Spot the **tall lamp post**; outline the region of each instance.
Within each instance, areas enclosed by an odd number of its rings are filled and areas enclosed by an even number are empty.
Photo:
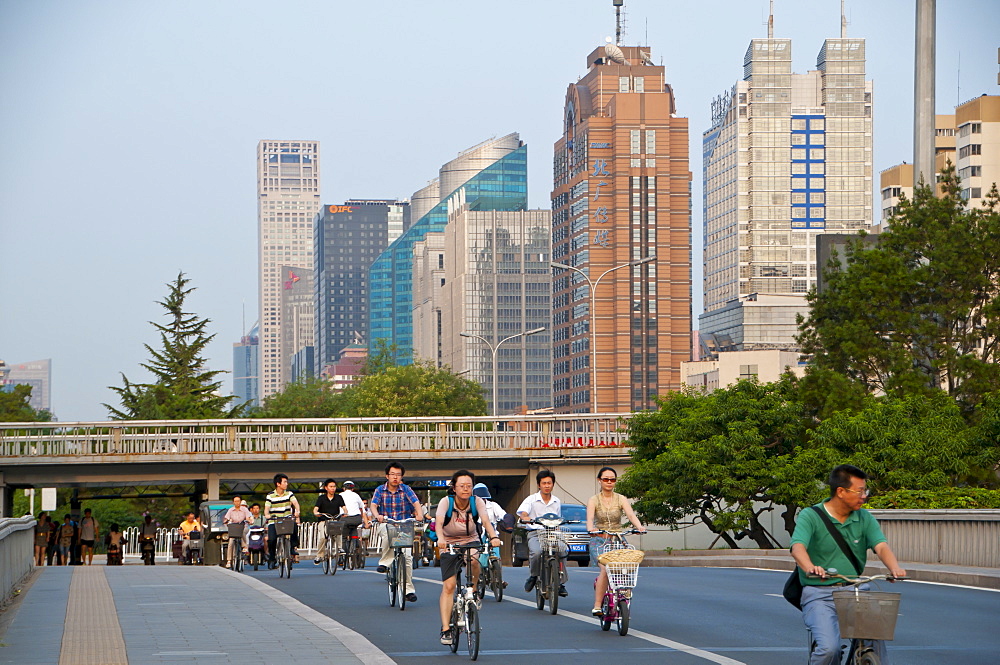
[[[492,414],[495,418],[498,414],[497,369],[497,356],[500,346],[504,343],[519,337],[532,335],[545,331],[546,327],[539,327],[534,329],[507,337],[501,340],[494,346],[483,336],[478,335],[465,332],[461,332],[459,336],[477,339],[485,344],[490,348],[492,357]]]
[[[590,336],[592,413],[597,413],[598,402],[597,397],[596,335],[596,288],[604,277],[617,270],[627,267],[633,267],[651,262],[656,259],[656,254],[613,267],[605,271],[595,280],[591,280],[588,274],[580,268],[557,262],[549,262],[552,267],[577,271],[587,282],[590,289]]]

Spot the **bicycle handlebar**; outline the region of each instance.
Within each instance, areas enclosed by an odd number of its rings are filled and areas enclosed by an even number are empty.
[[[645,529],[641,530],[635,528],[614,532],[602,529],[597,529],[587,532],[591,535],[597,535],[601,534],[619,536],[635,534],[644,534],[649,532]]]
[[[902,577],[897,577],[890,574],[884,574],[869,576],[861,576],[851,577],[840,574],[833,571],[828,571],[825,576],[809,573],[805,574],[808,579],[826,579],[833,578],[842,580],[850,586],[854,586],[874,581],[885,580],[890,582],[905,581],[910,578]]]

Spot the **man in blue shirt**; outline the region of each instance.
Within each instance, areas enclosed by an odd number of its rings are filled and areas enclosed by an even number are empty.
[[[821,515],[811,508],[800,511],[791,542],[791,553],[798,567],[803,589],[801,599],[804,624],[811,631],[815,647],[809,659],[810,665],[832,665],[841,657],[839,625],[832,594],[834,588],[842,583],[839,579],[828,577],[828,569],[850,577],[861,575],[830,533]],[[875,518],[862,507],[868,497],[867,476],[861,469],[847,464],[835,467],[829,477],[830,499],[817,505],[829,518],[863,567],[869,549],[873,550],[894,577],[905,577],[906,571],[900,567]],[[884,641],[873,641],[882,665],[888,665]],[[819,576],[810,578],[807,574]]]
[[[393,559],[394,553],[386,530],[385,519],[402,520],[414,517],[418,521],[423,521],[424,515],[419,499],[413,490],[402,482],[405,470],[401,463],[391,462],[385,468],[387,482],[376,489],[370,503],[370,508],[374,518],[380,523],[378,528],[382,541],[382,550],[377,569],[378,572],[386,572]],[[407,602],[416,602],[417,598],[412,580],[412,548],[404,548],[405,570],[405,589]]]

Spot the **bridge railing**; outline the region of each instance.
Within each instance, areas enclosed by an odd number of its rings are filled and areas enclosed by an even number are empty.
[[[559,448],[619,447],[627,445],[626,420],[630,414],[512,416],[500,422],[488,417],[460,418],[324,419],[168,421],[132,421],[56,423],[0,423],[0,457],[74,457],[78,456],[273,453],[345,453],[441,451],[484,451]]]
[[[16,585],[32,570],[34,559],[34,528],[37,521],[32,517],[28,517],[0,519],[0,607],[11,596]]]

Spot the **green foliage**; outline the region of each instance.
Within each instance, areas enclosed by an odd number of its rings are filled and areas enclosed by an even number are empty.
[[[256,418],[327,418],[342,417],[352,410],[350,403],[351,397],[350,391],[343,393],[333,392],[330,388],[330,383],[326,380],[309,377],[286,386],[283,391],[274,394],[266,398],[262,407],[253,411],[251,415]]]
[[[203,352],[214,336],[205,333],[210,321],[184,311],[184,301],[195,288],[186,286],[190,282],[181,271],[174,282],[167,285],[169,289],[167,297],[157,303],[164,307],[169,320],[166,325],[150,322],[159,333],[162,348],[158,350],[147,344],[145,347],[152,359],[141,366],[153,374],[155,381],[150,384],[134,384],[122,373],[123,387],[109,387],[117,393],[121,401],[121,409],[104,404],[114,419],[127,420],[170,420],[228,418],[239,417],[244,409],[244,405],[232,406],[233,396],[220,396],[221,383],[215,379],[222,371],[206,370]]]
[[[359,384],[345,391],[350,404],[348,416],[355,417],[469,416],[487,415],[487,406],[478,383],[456,375],[449,370],[435,367],[428,363],[415,363],[411,365],[386,367],[377,373],[364,376]]]
[[[960,195],[961,185],[950,164],[942,175],[940,198],[928,187],[917,187],[913,201],[901,201],[900,212],[874,246],[866,247],[860,240],[848,246],[846,270],[831,267],[825,274],[827,286],[822,293],[810,293],[811,310],[808,319],[800,322],[802,351],[814,355],[813,372],[831,371],[863,386],[868,392],[898,396],[933,393],[941,386],[967,409],[979,403],[983,395],[1000,387],[1000,238],[1000,201],[995,186],[985,200],[984,208],[967,209]]]
[[[51,413],[46,410],[37,410],[30,406],[31,386],[22,384],[14,385],[13,391],[0,390],[0,422],[51,422]]]
[[[390,343],[384,338],[376,339],[374,348],[370,348],[362,370],[362,374],[367,375],[371,375],[380,373],[399,364],[399,357],[400,355],[398,347],[395,343]]]
[[[877,494],[868,500],[866,508],[879,509],[1000,509],[1000,490],[982,488],[960,487],[949,487],[931,490],[898,490]]]
[[[785,529],[791,531],[797,506],[818,498],[817,478],[830,468],[831,459],[823,455],[797,455],[807,439],[809,423],[802,404],[796,399],[791,382],[786,378],[777,383],[763,385],[746,380],[704,396],[693,392],[673,393],[661,399],[659,411],[635,414],[629,422],[629,436],[633,449],[633,466],[624,473],[618,485],[619,491],[636,498],[635,509],[648,521],[676,526],[686,519],[702,522],[732,548],[739,548],[737,541],[745,537],[764,549],[777,546],[777,541],[764,526],[759,516],[780,506],[784,507]]]

